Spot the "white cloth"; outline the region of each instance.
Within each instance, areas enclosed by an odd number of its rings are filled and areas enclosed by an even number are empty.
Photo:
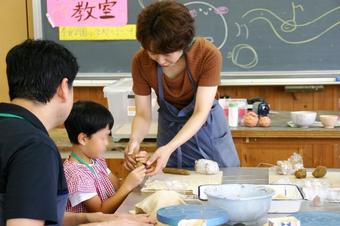
[[[69,194],[69,199],[72,207],[73,207],[79,204],[80,203],[90,199],[98,195],[97,193],[87,193],[75,192],[77,193]]]
[[[135,209],[137,214],[144,213],[149,214],[151,218],[156,219],[157,219],[157,211],[161,208],[175,205],[184,204],[185,204],[184,200],[184,196],[174,191],[169,191],[161,190],[163,191],[158,191],[154,193],[135,205]]]

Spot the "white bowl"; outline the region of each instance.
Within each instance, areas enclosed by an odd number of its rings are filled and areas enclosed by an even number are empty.
[[[258,185],[227,184],[223,184],[218,186],[210,187],[204,191],[208,197],[208,204],[214,206],[222,208],[226,210],[229,216],[232,223],[236,223],[240,222],[245,224],[249,224],[253,223],[262,218],[266,215],[271,205],[272,197],[276,192],[271,188]]]
[[[293,111],[295,112],[291,112],[291,118],[294,124],[298,126],[299,127],[303,128],[307,128],[314,123],[316,118],[317,114],[316,112],[308,111]]]

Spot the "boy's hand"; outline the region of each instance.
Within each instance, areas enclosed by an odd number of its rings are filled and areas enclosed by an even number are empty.
[[[135,154],[139,152],[140,144],[136,141],[132,140],[131,139],[126,147],[124,152],[125,156],[124,166],[127,170],[131,171],[136,168],[135,167],[135,166],[137,163],[134,157]]]
[[[149,153],[146,152],[146,151],[142,151],[138,153],[135,156],[135,161],[137,162],[136,167],[143,165],[147,166],[146,167],[146,175],[147,175],[152,172],[154,171],[155,167],[154,165],[148,166],[146,164],[150,157]]]
[[[144,165],[138,167],[131,172],[129,173],[124,182],[122,186],[131,191],[132,190],[140,184],[142,183],[146,174],[146,170]]]

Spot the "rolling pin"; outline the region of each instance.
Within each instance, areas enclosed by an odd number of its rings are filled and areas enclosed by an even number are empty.
[[[163,173],[170,174],[186,175],[190,175],[191,174],[189,170],[176,168],[167,168],[167,167],[163,169]]]

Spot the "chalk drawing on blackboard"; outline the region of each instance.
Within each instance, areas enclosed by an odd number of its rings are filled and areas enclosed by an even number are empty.
[[[141,7],[142,8],[146,8],[144,7],[150,4],[155,2],[155,0],[138,0],[138,2]],[[160,1],[162,0],[157,0]]]
[[[282,18],[272,11],[268,9],[264,8],[258,8],[252,9],[243,14],[241,18],[251,17],[248,23],[252,23],[256,21],[265,21],[269,25],[271,29],[278,39],[288,44],[302,44],[310,42],[315,40],[319,38],[340,24],[340,6],[332,9],[313,19],[307,22],[303,23],[297,23],[296,16],[296,10],[304,11],[303,5],[296,5],[292,1],[292,17],[286,20]],[[327,17],[335,21],[330,23],[329,23],[328,27],[324,28],[316,34],[311,35],[311,37],[306,38],[296,41],[290,40],[282,36],[286,33],[289,36],[289,33],[297,32],[302,33],[306,33],[301,30],[301,28],[307,28],[315,23],[319,22],[322,19],[327,19]],[[273,25],[278,21],[281,25],[279,26]]]
[[[214,12],[217,14],[225,15],[228,14],[229,10],[229,8],[225,6],[219,6],[221,7],[216,7],[216,9],[214,9]],[[138,0],[138,2],[141,7],[142,8],[146,8],[144,7],[154,2],[156,1],[154,0],[147,0],[149,1],[143,0]],[[163,0],[159,0],[157,1],[161,1]]]
[[[242,27],[243,27],[245,31],[245,36],[247,40],[249,36],[249,30],[246,24],[242,24],[240,25],[239,23],[235,22],[236,28],[237,26],[238,31],[236,35],[236,37],[240,37],[242,33]]]
[[[217,7],[214,11],[216,14],[225,15],[227,15],[229,12],[229,8],[225,6],[219,6],[221,7]]]
[[[201,1],[194,1],[185,3],[184,4],[189,10],[191,14],[195,19],[196,27],[198,29],[196,32],[196,36],[203,37],[212,42],[217,48],[221,49],[225,44],[227,40],[228,36],[228,26],[224,15],[228,13],[229,11],[228,7],[224,6],[217,7],[209,3]],[[221,29],[224,29],[224,32],[220,33],[220,29],[216,30],[210,30],[208,35],[206,32],[206,27],[200,26],[200,23],[204,24],[203,22],[207,20],[214,21],[214,26],[221,27]]]
[[[247,44],[239,44],[235,46],[231,52],[228,52],[227,58],[231,60],[233,64],[241,68],[248,69],[252,68],[256,66],[258,62],[258,56],[256,50],[251,46]],[[241,58],[240,54],[242,50],[243,54],[242,52],[242,61],[244,61],[245,55],[248,54],[248,62],[241,62]]]

